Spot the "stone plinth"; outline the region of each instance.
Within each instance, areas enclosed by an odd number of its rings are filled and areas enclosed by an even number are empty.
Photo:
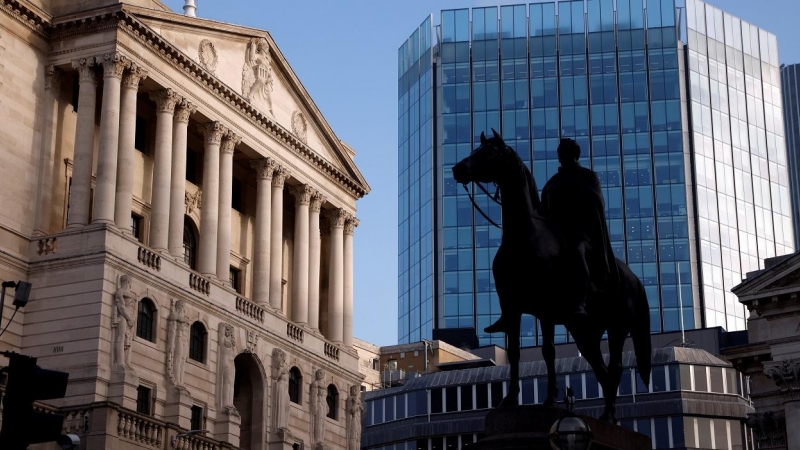
[[[526,405],[495,409],[488,413],[485,420],[485,438],[468,447],[472,450],[492,450],[499,449],[512,450],[516,449],[537,450],[551,450],[549,439],[550,428],[554,422],[566,414],[565,410],[546,407],[538,405]],[[592,450],[652,450],[651,441],[648,437],[619,426],[611,425],[586,416],[579,415],[589,426],[593,434]]]
[[[171,386],[168,391],[167,399],[164,417],[165,421],[173,423],[184,429],[191,429],[191,409],[193,404],[193,400],[189,391],[184,387],[179,387]]]
[[[109,385],[108,394],[109,400],[131,410],[136,410],[138,395],[137,389],[139,384],[139,380],[135,371],[131,367],[113,366],[111,374],[111,380]]]
[[[235,447],[238,447],[240,442],[240,434],[241,416],[234,408],[230,407],[224,410],[217,416],[217,420],[215,426],[215,439],[228,443]]]
[[[293,450],[293,446],[296,442],[291,432],[287,429],[274,429],[270,431],[268,446],[268,450]]]

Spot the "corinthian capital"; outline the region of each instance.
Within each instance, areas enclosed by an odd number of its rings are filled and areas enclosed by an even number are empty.
[[[82,58],[78,60],[72,62],[72,68],[78,71],[80,83],[92,83],[96,85],[97,81],[95,65],[95,57],[90,57],[86,58]]]
[[[318,191],[314,191],[311,198],[310,205],[310,212],[320,213],[322,204],[326,201],[326,197]]]
[[[181,123],[188,123],[190,117],[195,111],[196,113],[197,108],[194,104],[183,98],[176,106],[174,121]]]
[[[303,185],[293,186],[290,191],[295,198],[296,205],[309,205],[314,191],[310,186],[302,184]]]
[[[255,170],[259,179],[271,180],[274,172],[277,165],[275,161],[270,158],[260,158],[260,159],[251,161],[250,163],[251,167]]]
[[[765,363],[763,371],[766,377],[774,381],[776,385],[780,388],[782,395],[788,399],[796,400],[800,400],[800,359],[788,360],[776,361]]]
[[[150,97],[157,105],[158,112],[160,112],[172,114],[178,102],[182,100],[180,96],[171,89],[168,88],[150,92]]]
[[[275,169],[273,174],[272,183],[273,187],[283,187],[286,180],[290,175],[289,171],[285,168],[279,165]]]
[[[331,228],[343,228],[347,219],[349,215],[346,211],[340,208],[336,208],[334,209],[328,210],[323,214],[328,221]]]
[[[356,227],[360,224],[360,220],[353,216],[348,214],[344,226],[344,233],[348,235],[353,235],[355,227]]]
[[[125,69],[130,63],[127,58],[119,53],[115,52],[105,54],[100,58],[100,62],[103,66],[104,76],[106,78],[121,78]]]
[[[57,92],[60,88],[61,77],[62,73],[60,69],[59,69],[53,65],[48,65],[45,69],[45,73],[46,89],[49,90],[55,91]]]
[[[123,75],[122,82],[122,86],[126,88],[133,89],[138,89],[140,82],[147,78],[148,72],[138,65],[132,62],[131,62],[126,70]]]
[[[215,121],[198,125],[198,131],[204,135],[206,144],[219,144],[221,141],[223,136],[227,130],[220,122]]]
[[[241,137],[237,135],[229,130],[227,130],[222,141],[221,152],[228,154],[232,154],[236,145],[241,142]]]

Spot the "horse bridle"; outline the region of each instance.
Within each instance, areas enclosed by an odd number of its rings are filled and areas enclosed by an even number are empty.
[[[502,230],[502,226],[498,224],[485,213],[476,202],[472,194],[466,185],[469,183],[463,183],[462,185],[467,193],[473,207],[488,221],[494,226]],[[473,183],[494,202],[502,207],[502,204],[500,198],[500,192],[499,187],[495,183],[496,189],[495,194],[491,195],[488,191],[482,184],[478,182]]]

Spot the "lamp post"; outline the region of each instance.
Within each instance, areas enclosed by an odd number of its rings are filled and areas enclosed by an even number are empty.
[[[565,402],[567,407],[567,413],[553,424],[550,430],[550,443],[553,450],[590,450],[593,436],[590,428],[584,420],[573,413],[574,403],[575,402],[573,390],[567,387],[567,394]]]

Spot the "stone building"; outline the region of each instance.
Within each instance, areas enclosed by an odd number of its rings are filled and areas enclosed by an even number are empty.
[[[244,449],[359,448],[362,376],[353,344],[353,242],[356,202],[370,190],[354,162],[354,151],[338,139],[267,32],[195,17],[189,1],[186,15],[174,13],[158,0],[0,0],[0,146],[4,158],[0,170],[0,275],[3,280],[26,280],[33,284],[30,303],[15,314],[0,346],[38,358],[39,366],[70,372],[67,396],[53,405],[66,415],[64,430],[81,436],[81,448],[240,448]],[[204,434],[172,438],[189,430],[206,430]],[[14,311],[6,306],[4,324]]]
[[[732,363],[751,377],[751,394],[756,411],[747,418],[752,428],[752,439],[759,448],[791,449],[800,448],[800,430],[797,426],[800,422],[800,319],[800,252],[788,256],[766,259],[764,270],[749,274],[743,283],[732,290],[751,313],[748,322],[748,344],[726,349],[724,353]]]

